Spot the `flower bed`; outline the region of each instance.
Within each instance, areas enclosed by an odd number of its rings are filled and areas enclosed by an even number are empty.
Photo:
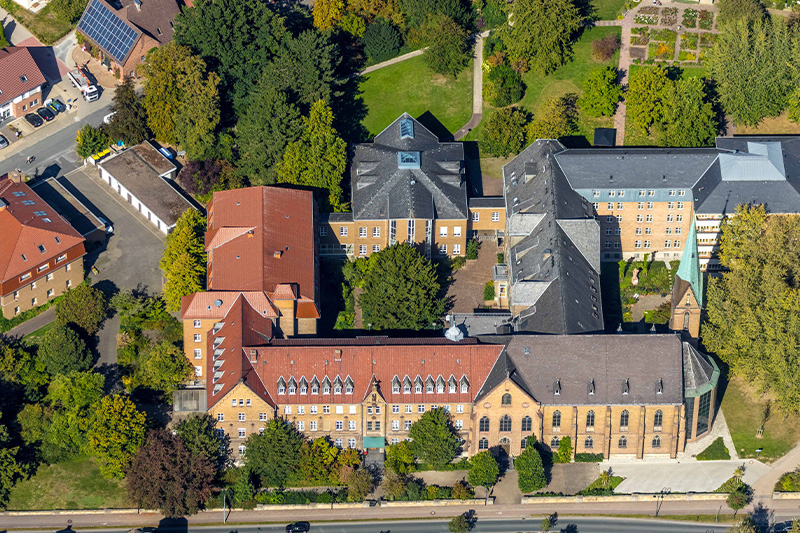
[[[638,24],[657,25],[658,23],[658,19],[656,15],[638,14],[635,18],[635,22]]]
[[[669,26],[675,25],[677,22],[677,8],[663,8],[661,15],[661,24]]]
[[[631,30],[632,35],[630,40],[632,45],[647,45],[649,41],[648,34],[648,27],[633,27]]]
[[[699,20],[698,24],[700,29],[709,30],[713,29],[714,18],[714,14],[711,12],[705,10],[701,10],[699,14]]]
[[[675,43],[677,36],[677,32],[667,29],[655,29],[650,31],[649,35],[650,41],[661,41],[671,43]]]
[[[638,13],[641,14],[647,14],[658,15],[660,11],[658,7],[652,6],[645,6],[640,9]]]
[[[680,49],[688,51],[696,51],[698,44],[698,33],[683,33],[681,36]]]
[[[704,32],[700,34],[699,40],[700,46],[704,47],[708,47],[713,46],[716,36],[714,33]]]
[[[648,57],[651,59],[664,60],[669,61],[673,59],[675,50],[674,43],[650,43],[649,48]]]
[[[682,17],[682,25],[688,28],[695,28],[697,24],[698,11],[694,9],[688,8],[684,10]]]

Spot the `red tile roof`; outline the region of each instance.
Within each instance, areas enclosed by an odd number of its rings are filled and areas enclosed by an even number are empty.
[[[7,178],[0,178],[0,198],[7,206],[0,208],[0,282],[6,282],[14,278],[84,242],[83,237],[48,204],[24,183],[15,183]]]
[[[234,291],[214,291],[210,292],[200,292],[181,297],[181,319],[222,319],[228,314],[240,295],[246,300],[248,304],[264,317],[275,318],[281,314],[273,304],[268,295],[263,292],[255,291],[240,292]]]
[[[26,47],[8,47],[0,50],[0,105],[8,102],[19,96],[44,84],[46,80]],[[22,79],[24,75],[26,82]]]
[[[211,208],[208,248],[211,253],[211,276],[209,289],[274,292],[280,284],[293,283],[299,285],[299,293],[318,302],[318,277],[316,264],[314,219],[315,210],[312,192],[279,187],[251,187],[251,188],[214,192]],[[248,231],[240,232],[244,228],[253,228],[252,233]]]
[[[294,346],[282,341],[281,346],[264,346],[255,348],[258,358],[251,365],[259,379],[259,383],[253,384],[254,375],[248,376],[247,385],[259,389],[263,386],[272,405],[284,403],[312,404],[317,403],[360,403],[370,391],[373,378],[377,379],[383,397],[390,403],[471,403],[503,350],[503,345],[484,345],[471,342],[451,342],[430,344],[431,339],[394,339],[388,344],[376,344],[372,338],[362,338],[359,345],[343,343],[337,347],[336,340],[327,340],[335,344],[328,346]],[[337,378],[342,382],[342,394],[333,394],[333,385]],[[308,385],[308,394],[299,394],[299,384],[304,377]],[[298,385],[296,394],[288,394],[288,384],[292,378]],[[423,393],[414,393],[414,382],[418,378],[423,382]],[[411,393],[403,393],[403,381],[407,376],[412,385]],[[319,394],[311,394],[311,383],[315,377],[320,385]],[[278,383],[281,378],[287,385],[287,394],[278,394]],[[331,394],[323,394],[322,384],[327,377],[331,385]],[[445,384],[444,392],[437,393],[435,383],[441,377]],[[352,394],[346,394],[344,385],[349,377],[354,387]],[[400,393],[393,392],[392,382],[396,376],[400,383]],[[434,393],[426,392],[426,381],[430,378],[434,383]],[[468,381],[468,392],[462,394],[460,385],[463,377]],[[451,376],[457,383],[456,392],[448,392]],[[209,407],[220,398],[219,394],[209,398]],[[251,348],[244,348],[245,355],[249,362]]]

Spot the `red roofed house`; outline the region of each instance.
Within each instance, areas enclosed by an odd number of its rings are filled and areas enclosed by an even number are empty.
[[[206,249],[208,256],[207,291],[183,297],[181,313],[184,324],[184,344],[187,356],[194,366],[197,380],[209,386],[209,400],[219,392],[216,386],[222,375],[231,376],[228,368],[232,363],[229,358],[223,370],[219,357],[227,349],[241,348],[244,338],[248,345],[267,344],[271,339],[316,334],[319,316],[319,282],[316,233],[317,209],[311,192],[277,187],[253,187],[244,189],[215,192],[208,208],[208,230],[206,234]],[[208,352],[214,354],[213,360],[207,357]],[[240,369],[233,373],[239,377]]]
[[[0,271],[0,300],[3,316],[8,319],[48,301],[85,280],[82,258],[85,254],[84,239],[76,230],[26,184],[14,182],[5,176],[0,181]]]
[[[0,120],[13,116],[19,117],[42,104],[43,100],[41,87],[46,83],[46,79],[36,64],[28,49],[24,47],[8,47],[0,50]]]

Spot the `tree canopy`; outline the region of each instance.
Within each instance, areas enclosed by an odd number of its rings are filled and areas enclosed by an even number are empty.
[[[468,473],[468,480],[471,486],[483,486],[488,490],[497,483],[499,475],[499,466],[494,456],[487,450],[485,450],[473,456],[470,460],[470,465]]]
[[[514,4],[508,26],[503,27],[503,39],[512,58],[527,60],[530,69],[544,74],[548,74],[571,59],[573,43],[584,19],[580,9],[573,0],[517,0]]]
[[[484,127],[483,133],[484,141],[481,148],[490,154],[499,157],[506,157],[512,153],[518,154],[525,146],[526,138],[526,125],[528,121],[527,114],[519,108],[507,107],[496,111],[490,116]]]
[[[146,417],[144,413],[140,412],[128,397],[120,395],[104,396],[97,405],[89,427],[87,438],[87,448],[91,454],[100,460],[103,475],[110,478],[122,478],[133,457],[144,442]]]
[[[610,116],[614,114],[618,103],[622,95],[622,89],[617,80],[618,74],[616,67],[595,68],[584,83],[584,94],[579,100],[579,104],[586,114],[593,117],[606,116]]]
[[[445,15],[454,21],[461,27],[468,31],[473,28],[475,15],[473,9],[472,3],[466,0],[400,0],[401,9],[409,25],[416,28],[422,27],[426,22],[430,15]]]
[[[435,467],[442,467],[452,461],[456,454],[459,447],[458,439],[447,412],[442,408],[434,408],[426,412],[410,426],[409,435],[411,439],[411,450],[423,463]]]
[[[720,262],[729,270],[720,277],[711,279],[707,293],[708,320],[703,326],[701,335],[704,345],[729,365],[730,373],[750,381],[758,390],[773,395],[779,407],[791,412],[800,412],[800,294],[800,224],[800,215],[768,216],[763,206],[738,206],[735,215],[723,221],[720,242]]]
[[[706,92],[703,80],[696,78],[688,78],[675,81],[667,90],[667,104],[664,110],[663,123],[656,136],[660,145],[665,146],[698,147],[713,146],[716,137],[719,132],[719,125],[716,112]]]
[[[137,145],[150,138],[151,134],[147,121],[147,113],[143,104],[143,97],[136,94],[131,77],[125,77],[122,83],[116,87],[110,110],[113,114],[109,124],[105,125],[104,130],[113,141],[121,140],[127,145]]]
[[[468,32],[460,26],[457,22],[445,15],[439,15],[428,18],[427,31],[432,37],[431,44],[424,53],[423,58],[430,69],[437,73],[454,78],[464,70],[472,56]]]
[[[108,313],[108,308],[105,296],[102,291],[87,284],[80,284],[66,292],[56,306],[55,313],[57,322],[62,325],[69,324],[88,336],[93,336],[98,332]]]
[[[53,375],[60,374],[67,374],[73,371],[81,372],[89,369],[92,365],[92,355],[78,332],[68,325],[56,325],[47,331],[39,343],[37,355],[49,374]]]
[[[532,436],[527,438],[526,447],[518,457],[514,460],[514,466],[518,473],[518,486],[521,492],[528,493],[544,488],[547,484],[545,472],[540,454],[536,447],[536,438]]]
[[[394,444],[387,446],[384,466],[398,474],[403,475],[414,471],[415,467],[415,458],[409,441],[404,440]]]
[[[85,159],[104,150],[109,147],[111,141],[107,135],[100,129],[94,127],[90,124],[85,124],[79,131],[76,137],[76,151],[79,157]]]
[[[206,229],[206,219],[200,212],[194,209],[188,209],[179,218],[173,231],[167,236],[164,250],[160,263],[160,267],[166,279],[164,287],[164,298],[169,311],[179,311],[181,297],[203,290],[205,286],[206,262],[206,256],[204,242],[204,233]]]
[[[141,508],[159,509],[166,518],[179,518],[197,513],[211,496],[211,489],[214,476],[214,467],[205,455],[190,452],[179,437],[164,429],[157,429],[148,432],[145,444],[139,448],[126,472],[126,487],[131,500],[136,501]]]
[[[660,67],[640,68],[630,76],[628,90],[626,96],[627,115],[633,124],[641,130],[647,132],[653,124],[663,122],[668,91],[671,81],[665,68]]]
[[[528,142],[533,142],[539,139],[557,139],[578,133],[578,121],[577,94],[568,94],[561,97],[553,97],[547,100],[538,111],[535,117],[528,125],[527,134]]]
[[[246,441],[247,453],[244,460],[247,467],[255,474],[260,476],[262,486],[269,487],[283,487],[300,462],[300,453],[304,438],[293,425],[280,418],[273,418],[266,425],[264,432],[260,434],[254,433],[249,436]]]
[[[182,420],[175,428],[177,433],[187,450],[194,455],[200,455],[205,457],[219,470],[223,469],[228,461],[228,442],[219,438],[216,434],[216,421],[208,414],[189,416]]]
[[[362,282],[363,293],[357,299],[362,310],[364,323],[371,323],[374,329],[408,329],[419,330],[428,327],[439,320],[444,311],[444,300],[438,297],[440,286],[434,266],[414,247],[405,243],[398,243],[370,256],[367,269]]]
[[[743,21],[749,24],[762,21],[769,17],[765,6],[761,0],[719,0],[718,25],[722,27],[730,23],[735,23],[739,21]]]

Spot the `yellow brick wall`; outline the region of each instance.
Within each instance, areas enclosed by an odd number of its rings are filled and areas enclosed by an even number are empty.
[[[243,383],[239,383],[227,394],[211,407],[208,411],[211,416],[216,421],[216,427],[223,430],[230,439],[232,452],[235,458],[239,459],[239,446],[244,444],[247,436],[258,432],[265,427],[266,422],[275,416],[275,410]],[[244,429],[244,437],[240,437],[239,429]],[[244,420],[240,420],[240,414],[244,414]],[[236,405],[232,405],[235,399]]]
[[[195,380],[204,381],[207,379],[207,363],[208,359],[207,348],[207,344],[208,336],[214,325],[219,320],[213,319],[203,319],[199,320],[199,327],[195,327],[195,319],[183,319],[183,337],[184,353],[189,361],[195,369]],[[196,357],[195,352],[196,348],[200,350],[200,358]],[[195,342],[195,335],[200,335],[200,340]],[[197,368],[197,367],[199,367],[199,374]]]
[[[469,229],[473,231],[504,231],[506,222],[505,211],[501,206],[497,208],[469,208]],[[493,222],[492,218],[493,213],[497,213],[498,220]],[[478,216],[478,220],[473,219],[476,213]]]
[[[462,256],[466,255],[466,246],[468,231],[466,220],[435,220],[433,226],[433,232],[432,239],[433,245],[432,256],[440,255],[439,250],[441,245],[447,246],[447,256],[454,256],[458,255]],[[459,246],[458,254],[455,253],[455,245]],[[424,223],[422,229],[423,233],[421,243],[424,239]],[[441,234],[442,230],[446,231],[446,237]],[[461,233],[457,237],[455,234],[457,230]]]
[[[501,439],[508,439],[509,443],[507,451],[510,455],[515,456],[521,454],[521,445],[523,438],[532,435],[538,436],[540,432],[540,418],[536,415],[540,405],[510,379],[507,379],[478,401],[474,407],[471,422],[470,440],[468,454],[472,456],[479,452],[479,442],[481,438],[487,438],[489,450],[501,445]],[[507,414],[511,419],[511,431],[500,431],[501,420]],[[480,432],[480,421],[484,416],[489,418],[489,432]],[[522,419],[528,415],[531,419],[531,430],[522,432]],[[505,394],[511,394],[511,404],[503,405],[502,399]]]
[[[83,259],[82,257],[51,271],[43,271],[38,279],[20,286],[17,290],[15,299],[13,291],[7,295],[3,296],[1,301],[3,317],[11,319],[18,314],[43,304],[64,293],[68,287],[74,287],[81,283],[84,279]],[[35,297],[36,303],[32,303]],[[49,296],[48,291],[52,291]]]

